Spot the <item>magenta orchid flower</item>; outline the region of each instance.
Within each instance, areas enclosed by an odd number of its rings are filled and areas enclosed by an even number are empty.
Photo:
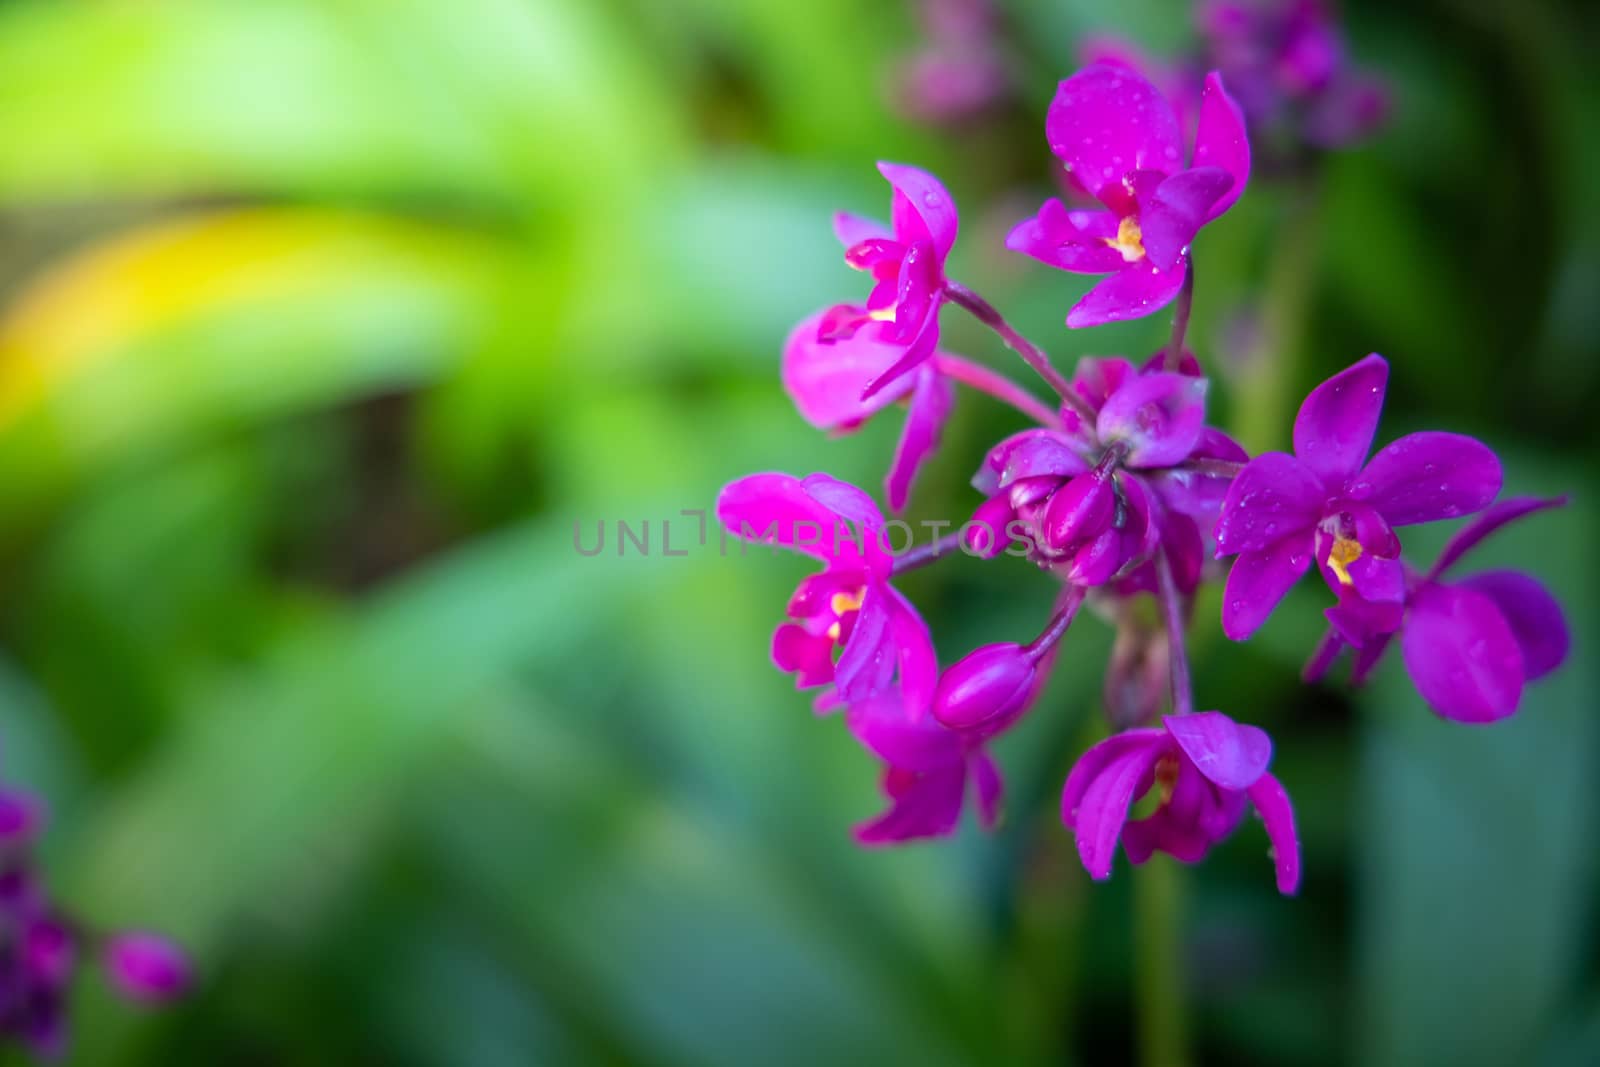
[[[1193,158],[1185,168],[1183,130],[1172,106],[1150,82],[1127,67],[1095,64],[1062,82],[1047,115],[1046,130],[1052,152],[1062,161],[1073,184],[1102,204],[1103,210],[1070,210],[1058,199],[1047,200],[1036,216],[1017,225],[1006,240],[1008,248],[1073,273],[1110,274],[1071,309],[1066,319],[1068,327],[1084,327],[1150,315],[1170,303],[1185,283],[1190,244],[1202,226],[1226,212],[1242,193],[1250,171],[1250,152],[1242,115],[1215,72],[1207,76],[1201,96]]]
[[[939,313],[945,290],[944,263],[956,240],[959,222],[953,198],[935,177],[912,166],[880,162],[877,168],[892,185],[891,227],[842,212],[835,217],[835,232],[846,248],[845,259],[851,267],[869,273],[876,282],[864,306],[844,304],[828,309],[817,325],[817,339],[823,343],[844,341],[864,332],[873,343],[891,346],[899,357],[866,385],[861,397],[866,400],[934,354],[939,338]]]
[[[1003,784],[998,769],[978,736],[948,729],[926,713],[928,708],[892,688],[865,700],[850,703],[845,722],[859,741],[885,764],[881,787],[891,803],[885,812],[855,829],[856,838],[861,844],[876,845],[947,835],[956,831],[968,791],[975,795],[980,824],[989,829],[998,820]]]
[[[1012,436],[993,448],[972,482],[988,498],[973,515],[973,548],[990,557],[1003,551],[1011,534],[1025,533],[1035,560],[1077,585],[1101,585],[1130,575],[1171,532],[1173,552],[1182,558],[1178,569],[1197,579],[1203,556],[1198,532],[1184,529],[1182,515],[1214,515],[1222,480],[1178,468],[1191,457],[1205,454],[1236,461],[1245,455],[1228,438],[1204,425],[1206,382],[1191,359],[1182,374],[1162,371],[1156,359],[1140,371],[1124,359],[1083,359],[1071,386],[1095,419],[1092,426],[1069,408],[1063,410],[1063,429],[1031,429]]]
[[[1283,786],[1267,770],[1273,750],[1269,737],[1257,727],[1238,724],[1218,711],[1165,717],[1162,728],[1130,730],[1114,735],[1089,749],[1072,769],[1063,790],[1061,809],[1063,822],[1076,833],[1080,859],[1094,880],[1109,878],[1119,838],[1131,862],[1141,864],[1158,850],[1189,864],[1203,859],[1212,845],[1232,834],[1250,804],[1262,816],[1275,861],[1277,887],[1282,894],[1294,894],[1300,879],[1299,847],[1291,805]],[[1155,786],[1160,790],[1160,805],[1146,818],[1129,822],[1130,807]]]
[[[750,542],[783,546],[823,561],[824,570],[801,581],[787,607],[791,621],[778,626],[772,641],[772,659],[779,669],[796,675],[797,688],[832,686],[818,702],[819,711],[870,699],[889,690],[897,675],[906,706],[926,709],[937,680],[937,661],[927,627],[911,604],[890,585],[894,561],[887,549],[883,517],[870,497],[860,489],[820,473],[800,479],[783,473],[751,474],[723,488],[717,503],[717,517],[728,532]]]
[[[785,342],[781,372],[783,384],[803,418],[817,428],[842,433],[852,432],[875,413],[898,400],[909,399],[905,424],[884,484],[890,508],[897,512],[905,509],[913,480],[924,461],[935,451],[955,398],[952,384],[928,360],[863,400],[868,384],[885,374],[904,355],[903,347],[877,339],[876,331],[864,330],[843,339],[825,343],[816,339],[825,311],[801,321]]]
[[[1254,458],[1230,485],[1216,528],[1217,556],[1237,555],[1228,577],[1223,602],[1223,628],[1229,637],[1241,641],[1256,631],[1314,560],[1336,595],[1349,588],[1365,603],[1397,603],[1404,597],[1405,579],[1395,527],[1464,516],[1485,508],[1502,488],[1502,466],[1492,450],[1473,438],[1445,432],[1417,432],[1394,441],[1366,461],[1383,405],[1389,366],[1380,356],[1371,355],[1313,389],[1300,409],[1293,429],[1294,455],[1273,451]]]
[[[1440,716],[1460,722],[1485,723],[1508,717],[1517,710],[1525,686],[1560,667],[1570,651],[1570,635],[1560,604],[1539,581],[1518,571],[1489,571],[1446,582],[1447,573],[1479,542],[1505,525],[1537,512],[1565,505],[1565,499],[1516,498],[1496,504],[1455,534],[1429,572],[1409,582],[1403,604],[1370,605],[1350,595],[1326,612],[1332,627],[1307,670],[1307,680],[1320,680],[1345,645],[1354,647],[1353,680],[1360,685],[1378,665],[1398,632],[1404,664],[1419,693]]]

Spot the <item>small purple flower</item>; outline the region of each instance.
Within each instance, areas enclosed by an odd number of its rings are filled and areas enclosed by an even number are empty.
[[[1096,64],[1062,82],[1047,115],[1046,131],[1053,154],[1062,160],[1074,185],[1100,202],[1104,210],[1071,211],[1058,200],[1047,200],[1037,215],[1013,228],[1006,247],[1068,272],[1112,275],[1094,287],[1067,315],[1067,326],[1077,328],[1150,315],[1169,304],[1185,283],[1191,242],[1202,226],[1227,211],[1243,191],[1250,170],[1250,150],[1241,113],[1225,91],[1219,74],[1208,74],[1201,94],[1194,154],[1190,166],[1184,167],[1184,135],[1173,107],[1149,81],[1126,67]]]
[[[1508,717],[1517,710],[1524,686],[1558,668],[1570,651],[1570,635],[1559,603],[1535,578],[1516,571],[1489,571],[1446,582],[1446,575],[1474,545],[1505,525],[1539,511],[1564,505],[1565,499],[1516,498],[1498,503],[1454,535],[1431,570],[1410,579],[1403,604],[1370,605],[1351,595],[1326,612],[1332,627],[1307,675],[1309,680],[1319,679],[1345,644],[1355,648],[1354,680],[1362,683],[1379,664],[1398,630],[1404,663],[1419,693],[1440,716],[1460,722],[1485,723]]]
[[[784,346],[781,380],[803,418],[817,428],[843,433],[852,432],[879,410],[901,399],[909,399],[906,421],[884,485],[891,509],[902,512],[908,500],[911,484],[923,462],[937,449],[941,431],[954,402],[954,388],[929,360],[863,400],[868,384],[886,373],[904,354],[903,346],[883,342],[874,330],[861,330],[846,338],[830,342],[816,339],[826,311],[804,319],[791,333]]]
[[[1337,595],[1348,588],[1368,603],[1400,602],[1404,595],[1405,579],[1395,527],[1469,515],[1487,506],[1500,491],[1503,470],[1493,451],[1473,438],[1442,432],[1418,432],[1394,441],[1367,460],[1383,403],[1389,366],[1380,356],[1371,355],[1316,387],[1301,407],[1294,426],[1294,454],[1268,452],[1253,459],[1230,485],[1216,528],[1217,556],[1238,555],[1227,578],[1222,615],[1224,632],[1237,641],[1251,636],[1315,559],[1327,583]]]
[[[855,737],[885,764],[881,787],[891,803],[885,812],[855,829],[856,840],[865,845],[889,844],[920,838],[945,836],[955,831],[970,787],[975,796],[980,823],[986,828],[993,827],[999,816],[1003,787],[998,768],[985,750],[982,739],[972,734],[948,729],[894,688],[848,706],[846,722]]]
[[[30,846],[43,824],[43,804],[24,792],[0,786],[0,1043],[15,1039],[40,1059],[58,1059],[68,1051],[67,997],[85,945],[92,945],[96,938],[56,909],[39,877]],[[112,975],[131,997],[148,1001],[169,999],[183,992],[187,984],[187,965],[171,946],[153,935],[117,935],[107,941],[108,963],[115,957]],[[182,966],[182,981],[174,980],[175,961]],[[128,984],[139,977],[137,992]]]
[[[1139,865],[1159,850],[1189,864],[1203,859],[1212,845],[1230,835],[1252,803],[1263,819],[1275,862],[1279,892],[1293,895],[1300,880],[1299,848],[1291,805],[1283,787],[1267,770],[1273,750],[1269,737],[1258,728],[1237,724],[1218,711],[1165,717],[1162,728],[1132,730],[1117,734],[1090,748],[1075,765],[1064,787],[1061,807],[1063,822],[1076,833],[1080,856],[1091,877],[1100,881],[1110,876],[1119,837],[1130,860]],[[1130,807],[1153,787],[1160,788],[1160,804],[1149,817],[1129,822]]]
[[[185,953],[169,940],[154,934],[139,932],[125,932],[109,938],[103,949],[103,961],[107,974],[123,995],[131,1001],[149,1004],[163,1003],[183,995],[191,983],[191,965]]]
[[[843,341],[864,332],[872,342],[897,349],[898,358],[868,383],[860,396],[866,400],[934,354],[939,338],[939,313],[945,290],[944,264],[957,236],[959,221],[953,198],[935,177],[912,166],[880,162],[878,168],[893,188],[890,227],[843,212],[835,217],[835,232],[846,248],[845,259],[851,267],[869,273],[876,283],[864,306],[844,304],[829,308],[818,323],[817,338],[823,343]]]
[[[790,622],[780,625],[773,636],[772,658],[780,670],[796,674],[797,688],[832,686],[818,701],[819,711],[867,700],[889,690],[896,677],[907,707],[926,709],[937,680],[937,661],[927,627],[910,603],[890,585],[894,562],[884,538],[884,519],[868,494],[819,472],[801,479],[777,472],[751,475],[725,486],[717,502],[718,521],[734,536],[756,543],[780,545],[822,560],[825,570],[802,581],[788,604]]]

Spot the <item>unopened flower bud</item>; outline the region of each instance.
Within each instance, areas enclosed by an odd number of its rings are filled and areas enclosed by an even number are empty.
[[[1116,499],[1112,479],[1095,471],[1075,477],[1053,493],[1045,509],[1041,531],[1044,544],[1048,550],[1064,553],[1100,535],[1110,524],[1114,516]]]
[[[111,937],[105,945],[103,959],[106,971],[121,994],[130,1000],[145,1003],[157,1003],[173,999],[183,994],[190,984],[191,966],[187,956],[172,942],[157,935],[145,933],[125,933]]]
[[[1126,623],[1118,629],[1105,677],[1104,698],[1107,718],[1113,729],[1118,731],[1148,725],[1163,711],[1167,695],[1169,671],[1169,645],[1165,630]]]
[[[933,715],[942,724],[953,729],[970,729],[1021,711],[1031,697],[1036,676],[1036,656],[1013,642],[981,647],[948,668],[940,678],[934,695]]]

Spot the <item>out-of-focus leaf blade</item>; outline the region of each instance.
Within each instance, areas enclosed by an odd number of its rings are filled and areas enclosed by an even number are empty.
[[[36,282],[0,322],[0,481],[8,487],[0,504],[0,525],[91,472],[194,433],[319,405],[375,388],[392,388],[432,380],[474,346],[493,325],[494,297],[507,282],[507,251],[486,237],[382,218],[304,209],[258,209],[204,216],[153,226],[89,249]]]
[[[1596,785],[1600,727],[1593,714],[1594,664],[1576,650],[1572,657],[1561,671],[1528,687],[1516,717],[1484,728],[1463,726],[1434,717],[1416,694],[1396,657],[1387,665],[1367,701],[1375,713],[1367,728],[1359,795],[1362,851],[1359,961],[1362,1023],[1356,1058],[1364,1064],[1490,1065],[1530,1061],[1573,993],[1595,884]],[[1577,507],[1533,518],[1488,540],[1458,569],[1461,574],[1507,566],[1531,571],[1553,584],[1578,635],[1595,632],[1593,600],[1570,593],[1596,587],[1592,553],[1596,526],[1593,511]]]

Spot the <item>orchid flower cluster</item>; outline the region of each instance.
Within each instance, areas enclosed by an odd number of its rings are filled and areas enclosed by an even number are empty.
[[[145,1005],[160,1004],[182,995],[189,986],[192,971],[187,956],[167,939],[151,933],[127,932],[98,936],[64,915],[52,902],[31,851],[44,823],[43,804],[29,793],[0,786],[0,1044],[16,1041],[39,1059],[58,1059],[68,1047],[67,1000],[74,977],[85,954],[95,954],[114,990],[126,1000]]]
[[[1208,380],[1184,344],[1193,292],[1192,242],[1244,193],[1252,162],[1243,112],[1215,70],[1203,78],[1191,119],[1127,65],[1093,64],[1061,82],[1046,119],[1046,136],[1080,204],[1053,199],[1011,232],[1007,247],[1064,271],[1104,276],[1066,315],[1074,329],[1144,316],[1176,304],[1171,342],[1147,361],[1084,357],[1070,379],[984,299],[945,272],[960,227],[955,202],[936,177],[908,165],[879,164],[893,191],[888,225],[842,214],[835,222],[848,264],[873,278],[864,303],[832,306],[802,321],[784,344],[781,379],[803,418],[820,429],[847,433],[897,402],[908,410],[884,486],[891,510],[906,508],[917,472],[937,447],[958,386],[989,394],[1036,424],[993,445],[977,468],[973,517],[950,537],[895,553],[884,514],[866,491],[824,474],[755,473],[723,488],[716,510],[729,534],[809,555],[821,568],[800,582],[772,639],[772,657],[881,764],[886,810],[855,828],[859,842],[879,844],[952,834],[970,797],[982,825],[993,826],[1001,811],[1002,779],[988,748],[1035,706],[1074,620],[1086,603],[1119,626],[1104,693],[1113,734],[1083,753],[1064,784],[1060,813],[1092,878],[1109,877],[1118,843],[1136,865],[1158,851],[1195,863],[1254,811],[1263,819],[1281,893],[1297,891],[1301,856],[1288,791],[1269,769],[1274,747],[1262,729],[1195,705],[1185,635],[1201,583],[1224,579],[1221,626],[1231,639],[1248,640],[1313,564],[1331,592],[1327,634],[1312,654],[1306,678],[1322,679],[1348,647],[1357,683],[1368,676],[1396,639],[1416,688],[1441,717],[1473,724],[1513,715],[1526,685],[1562,663],[1569,641],[1559,605],[1533,577],[1504,571],[1457,577],[1457,564],[1488,534],[1562,500],[1503,499],[1501,462],[1486,444],[1454,433],[1415,432],[1370,454],[1386,392],[1388,364],[1372,354],[1310,391],[1293,425],[1292,451],[1252,455],[1206,419]],[[942,668],[928,627],[895,581],[958,550],[985,557],[1026,556],[1057,584],[1054,612],[1034,638],[983,645]],[[954,304],[994,330],[1056,393],[1048,405],[1008,378],[940,347],[941,313]],[[1426,572],[1403,557],[1398,529],[1476,514]],[[1134,804],[1154,792],[1151,814],[1132,820]],[[1154,599],[1159,627],[1139,602]]]

